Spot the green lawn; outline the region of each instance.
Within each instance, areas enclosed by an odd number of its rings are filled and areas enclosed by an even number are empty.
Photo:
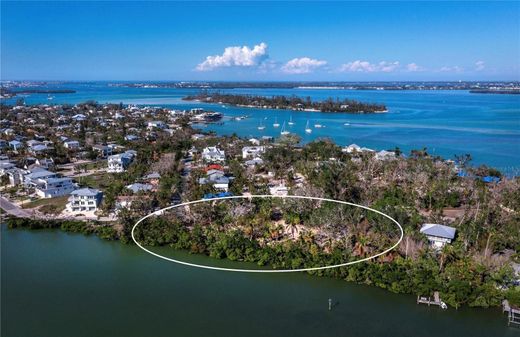
[[[105,172],[104,173],[100,173],[94,174],[88,176],[84,176],[75,178],[75,181],[79,183],[82,186],[87,186],[93,188],[99,189],[103,189],[110,185],[112,178],[110,174]]]
[[[53,206],[53,207],[58,210],[64,210],[69,197],[67,194],[66,196],[44,199],[40,199],[26,203],[25,202],[22,206],[23,209],[33,208],[41,206]]]

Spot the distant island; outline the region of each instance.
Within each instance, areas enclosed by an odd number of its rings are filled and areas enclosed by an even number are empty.
[[[343,99],[344,100],[329,98],[323,101],[312,101],[310,97],[304,99],[296,96],[275,96],[269,97],[250,95],[243,95],[225,94],[216,92],[210,93],[205,91],[195,95],[185,96],[182,100],[193,101],[198,101],[210,103],[227,104],[237,106],[270,109],[286,109],[300,111],[314,111],[344,113],[380,113],[387,112],[386,106],[382,104],[369,103],[365,103],[353,100]]]
[[[18,95],[29,94],[57,94],[76,93],[76,91],[75,90],[67,89],[29,89],[13,90],[6,88],[1,88],[0,90],[0,94],[2,98],[9,98],[14,97]]]
[[[520,89],[516,88],[517,89],[486,89],[470,90],[470,93],[492,94],[520,94]]]
[[[268,89],[288,89],[315,90],[319,89],[338,90],[386,90],[395,91],[418,90],[483,90],[487,89],[494,90],[520,90],[520,82],[516,81],[487,81],[483,82],[469,81],[390,81],[356,82],[334,81],[224,81],[196,81],[148,82],[124,82],[108,83],[108,86],[119,87],[142,88],[186,88],[190,89],[194,88],[205,89],[232,89],[241,88],[246,89],[259,88]]]

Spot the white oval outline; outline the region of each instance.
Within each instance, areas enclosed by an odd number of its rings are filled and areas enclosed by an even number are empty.
[[[132,239],[139,248],[152,255],[165,260],[176,263],[192,267],[213,270],[232,272],[261,273],[278,273],[299,272],[321,270],[329,269],[347,266],[367,261],[385,254],[391,251],[399,245],[403,239],[404,233],[402,226],[396,220],[384,213],[366,206],[339,200],[324,198],[293,195],[282,196],[268,195],[251,195],[247,196],[241,195],[239,196],[231,196],[206,199],[200,199],[166,207],[151,213],[143,217],[136,222],[132,228],[131,235]],[[315,200],[331,202],[353,206],[372,211],[389,219],[399,227],[401,234],[399,240],[392,246],[384,251],[366,258],[361,259],[340,264],[318,267],[294,269],[270,269],[266,270],[258,269],[241,269],[218,267],[203,265],[181,261],[163,256],[147,249],[138,243],[134,235],[135,228],[144,220],[154,215],[160,215],[166,210],[193,204],[230,199],[251,199],[253,198],[277,198],[282,199],[287,198]]]

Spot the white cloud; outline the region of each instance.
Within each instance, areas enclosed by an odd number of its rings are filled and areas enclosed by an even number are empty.
[[[327,64],[327,62],[322,60],[312,59],[308,57],[304,57],[300,58],[295,58],[289,61],[284,65],[281,68],[282,71],[289,74],[302,74],[309,73]]]
[[[222,55],[207,56],[204,62],[197,65],[196,70],[201,71],[209,71],[217,68],[238,66],[236,67],[251,67],[258,66],[269,57],[267,51],[267,44],[263,42],[258,45],[255,45],[252,49],[247,46],[236,46],[226,47]]]
[[[483,61],[479,61],[475,62],[475,70],[477,71],[481,71],[485,69],[485,62]]]
[[[382,61],[378,63],[374,64],[367,61],[356,60],[356,61],[351,62],[344,64],[340,67],[340,71],[345,72],[392,72],[396,70],[400,67],[400,63],[397,61],[392,62]]]
[[[408,72],[416,72],[423,71],[424,69],[424,68],[420,66],[415,63],[411,63],[407,65],[406,68]]]
[[[460,73],[464,71],[465,70],[461,67],[457,66],[443,66],[445,67],[441,67],[440,70],[442,72],[447,72]]]

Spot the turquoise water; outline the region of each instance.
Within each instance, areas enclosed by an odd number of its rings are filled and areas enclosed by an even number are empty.
[[[77,103],[92,99],[102,102],[108,102],[166,106],[171,108],[182,109],[194,107],[203,107],[222,112],[226,115],[223,125],[198,126],[206,130],[212,130],[222,135],[237,134],[241,136],[279,136],[280,129],[272,126],[275,116],[280,124],[292,117],[295,126],[286,126],[288,130],[301,136],[304,143],[323,136],[331,138],[340,145],[356,144],[380,150],[399,147],[407,153],[412,149],[427,147],[431,153],[453,160],[455,154],[471,153],[475,164],[485,164],[496,167],[509,174],[520,175],[520,95],[506,95],[472,94],[467,91],[380,91],[317,89],[233,89],[224,91],[241,94],[309,96],[317,100],[329,97],[349,98],[370,102],[385,103],[389,109],[389,113],[362,115],[319,113],[225,107],[217,104],[207,104],[181,101],[182,96],[197,93],[198,89],[130,88],[108,87],[106,83],[64,84],[60,87],[77,89],[76,94],[56,94],[52,101],[47,100],[47,95],[31,95],[25,98],[27,103]],[[303,132],[308,119],[311,126],[318,122],[325,128],[315,129],[310,135]],[[246,120],[234,121],[231,117],[249,115]],[[256,128],[262,120],[266,128],[262,132]]]
[[[152,257],[136,247],[101,240],[95,237],[54,231],[7,230],[3,225],[1,231],[1,337],[114,337],[209,336],[244,337],[276,336],[421,337],[433,336],[454,337],[499,337],[520,336],[520,329],[507,327],[506,318],[499,309],[473,309],[467,308],[442,310],[438,308],[416,305],[414,296],[394,294],[378,288],[358,285],[339,280],[315,277],[303,273],[287,274],[255,274],[233,273],[196,269],[171,263]],[[212,264],[214,259],[159,248],[162,253],[203,264]],[[220,261],[220,266],[237,267],[236,262]],[[332,310],[328,310],[329,297],[335,304]]]

